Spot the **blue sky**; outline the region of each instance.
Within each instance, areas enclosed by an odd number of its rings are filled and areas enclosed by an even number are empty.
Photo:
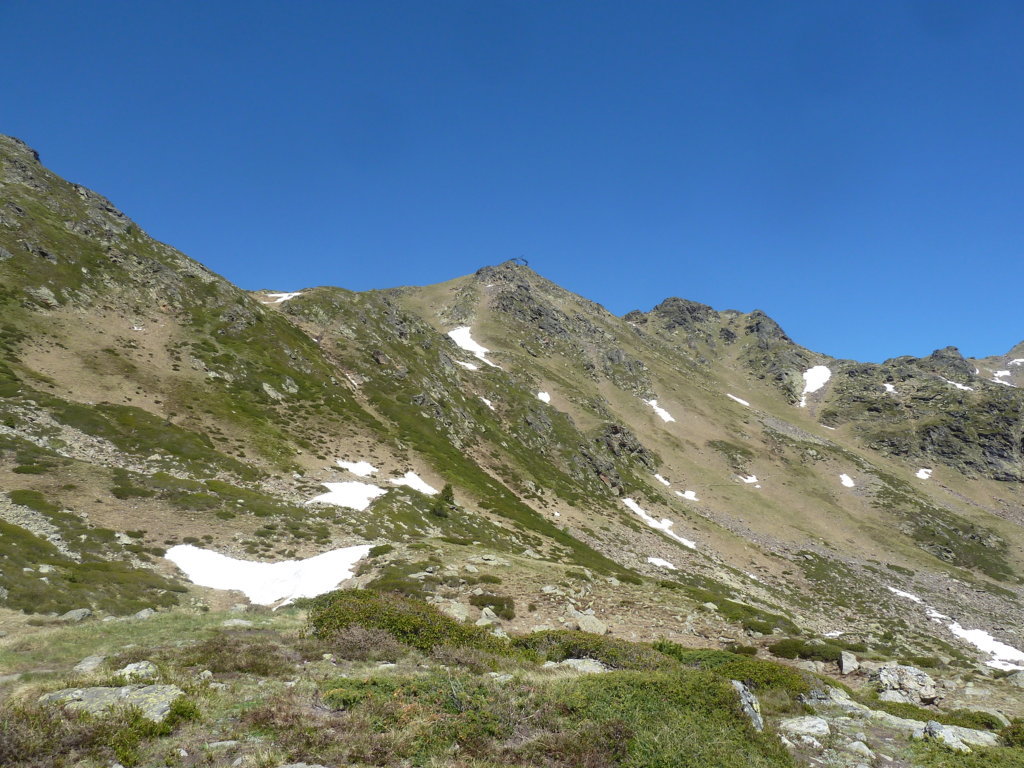
[[[247,288],[293,289],[323,283],[358,289],[439,282],[512,257],[525,256],[540,273],[620,314],[677,295],[725,308],[766,310],[801,344],[834,355],[872,361],[956,344],[967,355],[1000,354],[1024,338],[1024,45],[1024,3],[931,0],[632,2],[548,0],[305,2],[3,0],[4,75],[0,83],[0,130],[28,141],[54,171],[107,195],[146,230]]]

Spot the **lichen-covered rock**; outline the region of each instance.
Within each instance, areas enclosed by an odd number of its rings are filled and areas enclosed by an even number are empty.
[[[579,615],[576,620],[577,629],[581,631],[601,635],[608,633],[608,627],[602,622],[595,617],[590,615]]]
[[[903,665],[884,666],[872,678],[879,688],[879,698],[884,701],[913,704],[933,704],[938,700],[939,696],[933,679],[926,673],[914,667]]]
[[[120,687],[97,687],[64,689],[40,696],[39,702],[43,704],[57,704],[72,710],[84,711],[90,714],[101,714],[113,707],[137,707],[144,717],[155,722],[161,722],[170,711],[172,703],[185,692],[173,685],[130,685]]]

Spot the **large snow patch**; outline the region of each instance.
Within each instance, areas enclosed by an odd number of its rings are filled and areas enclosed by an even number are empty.
[[[370,549],[370,545],[360,545],[329,551],[307,559],[269,563],[241,560],[190,545],[178,545],[169,549],[165,556],[182,570],[193,584],[217,589],[242,591],[254,604],[270,605],[283,600],[288,602],[301,597],[313,597],[333,590],[342,582],[352,577],[354,564],[367,555]]]

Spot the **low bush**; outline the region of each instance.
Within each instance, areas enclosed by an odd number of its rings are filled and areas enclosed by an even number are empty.
[[[544,660],[559,661],[569,658],[590,658],[616,669],[648,670],[669,669],[676,665],[673,661],[649,645],[578,631],[564,630],[547,630],[515,638],[512,643],[515,647],[539,654]]]
[[[792,697],[804,695],[810,692],[810,684],[799,671],[780,664],[726,651],[706,649],[692,650],[666,640],[659,640],[654,645],[655,649],[687,666],[712,672],[719,677],[741,681],[758,691],[780,690]]]
[[[182,649],[176,661],[181,665],[200,668],[217,674],[240,673],[269,677],[287,675],[295,669],[288,652],[263,633],[241,632],[222,632],[216,636]]]
[[[24,703],[7,703],[0,710],[0,764],[6,768],[37,768],[78,764],[81,759],[87,757],[108,762],[113,760],[127,766],[136,766],[141,758],[141,749],[146,741],[169,735],[183,722],[198,719],[201,713],[195,703],[183,696],[172,703],[169,713],[162,722],[156,723],[142,716],[139,710],[131,708],[115,709],[102,716],[91,716],[85,713],[53,706]]]
[[[485,593],[484,594],[471,596],[469,601],[471,605],[481,608],[488,607],[501,619],[510,620],[515,619],[514,599],[511,597]]]
[[[776,642],[768,646],[771,653],[777,657],[789,659],[801,659],[832,662],[838,662],[843,649],[833,644],[821,642],[812,642],[798,638],[788,638]]]
[[[1018,718],[1014,718],[1009,725],[1003,728],[1000,732],[1001,741],[1008,746],[1013,747],[1024,747],[1024,719]]]
[[[365,590],[341,590],[322,595],[311,602],[308,617],[307,632],[323,640],[330,640],[342,630],[354,626],[386,631],[399,642],[422,651],[429,651],[437,645],[466,646],[495,645],[496,641],[480,628],[464,624],[441,613],[436,609],[420,600],[395,593],[382,593]]]
[[[379,629],[370,629],[356,624],[339,630],[328,640],[323,642],[330,652],[343,659],[358,661],[396,662],[409,651],[408,647],[397,641],[389,632]]]

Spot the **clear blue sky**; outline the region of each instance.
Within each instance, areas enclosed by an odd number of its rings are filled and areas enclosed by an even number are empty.
[[[677,295],[725,308],[767,310],[799,343],[836,356],[873,360],[955,344],[970,356],[1003,353],[1024,336],[1024,6],[1020,1],[862,0],[656,2],[437,0],[343,2],[3,0],[0,7],[4,44],[0,99],[0,130],[28,141],[54,171],[104,193],[148,231],[247,288],[295,289],[324,283],[358,289],[439,282],[521,254],[542,274],[620,314]]]

